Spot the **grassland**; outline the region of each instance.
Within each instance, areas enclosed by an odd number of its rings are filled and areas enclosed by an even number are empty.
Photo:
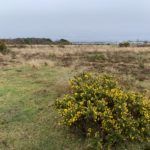
[[[140,48],[139,47],[119,48],[116,46],[84,45],[56,46],[58,45],[36,46],[17,46],[9,45],[10,53],[6,55],[0,54],[0,133],[0,150],[75,150],[80,150],[89,149],[89,139],[86,140],[81,136],[76,135],[62,126],[58,125],[59,116],[53,107],[53,104],[57,98],[67,92],[68,86],[68,79],[80,72],[85,71],[89,71],[103,73],[107,72],[115,75],[119,79],[121,83],[131,90],[143,92],[150,98],[150,50],[148,47]],[[131,150],[144,149],[144,144],[134,143],[136,144],[127,144],[125,148]],[[126,149],[123,147],[117,146],[113,149]],[[150,147],[147,143],[147,148]]]

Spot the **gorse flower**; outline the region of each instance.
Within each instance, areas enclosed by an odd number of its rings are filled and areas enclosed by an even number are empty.
[[[137,140],[138,141],[148,141],[150,137],[150,100],[142,94],[123,90],[118,84],[114,77],[106,75],[98,76],[100,75],[93,75],[88,73],[84,73],[76,76],[72,79],[70,83],[71,87],[71,93],[66,95],[62,99],[58,99],[55,104],[60,113],[62,117],[62,123],[67,126],[77,128],[81,131],[86,135],[90,137],[99,137],[100,141],[104,144],[108,142],[112,145],[118,142],[123,142],[128,140],[133,141]]]

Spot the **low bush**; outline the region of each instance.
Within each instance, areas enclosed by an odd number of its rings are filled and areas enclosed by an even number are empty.
[[[57,41],[55,41],[55,44],[64,45],[69,45],[73,44],[69,41],[65,39],[61,39]]]
[[[123,43],[119,43],[119,47],[130,47],[130,43],[128,42],[121,42]]]
[[[0,42],[0,53],[5,54],[7,54],[9,51],[7,48],[6,44],[4,42]]]
[[[56,101],[55,105],[59,112],[62,117],[61,123],[73,129],[76,129],[88,137],[93,138],[99,139],[98,141],[100,146],[113,146],[114,144],[123,143],[129,141],[140,141],[138,142],[148,141],[150,137],[150,103],[149,99],[142,94],[124,90],[113,77],[106,75],[98,76],[100,75],[93,75],[88,73],[84,73],[76,76],[70,81],[71,85],[71,91],[66,95],[62,98]]]

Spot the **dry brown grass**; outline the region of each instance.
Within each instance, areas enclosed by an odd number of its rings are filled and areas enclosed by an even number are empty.
[[[41,66],[45,66],[54,67],[56,64],[56,62],[50,60],[38,59],[32,59],[26,62],[24,60],[24,65],[28,64],[32,67],[36,69],[40,68]]]
[[[139,72],[149,72],[150,62],[150,51],[149,47],[127,47],[127,48],[115,46],[116,45],[65,45],[63,48],[57,45],[34,45],[30,46],[26,45],[21,47],[9,45],[11,51],[12,52],[7,55],[3,56],[1,53],[0,58],[0,66],[13,65],[20,65],[24,64],[24,65],[28,64],[34,68],[38,68],[43,65],[52,67],[56,66],[71,67],[71,68],[76,70],[80,68],[85,68],[85,70],[89,70],[94,68],[101,71],[116,72],[139,74]]]
[[[121,48],[117,46],[107,45],[66,45],[65,48],[58,47],[57,45],[50,46],[48,45],[35,45],[33,46],[27,46],[24,48],[12,48],[12,51],[16,53],[16,55],[18,55],[23,58],[29,56],[30,58],[30,56],[42,58],[46,58],[53,54],[54,55],[58,57],[61,57],[67,54],[73,55],[82,54],[88,52],[119,52],[117,51],[126,52],[137,52],[135,53],[142,52],[150,52],[150,51],[149,47],[133,47]]]

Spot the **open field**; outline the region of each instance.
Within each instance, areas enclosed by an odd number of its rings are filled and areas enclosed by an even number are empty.
[[[0,150],[75,150],[85,150],[89,148],[89,141],[72,133],[62,126],[58,125],[58,116],[52,105],[57,98],[67,92],[69,78],[78,73],[84,71],[88,71],[102,73],[107,73],[115,75],[120,81],[124,85],[130,90],[144,92],[150,98],[150,47],[136,47],[120,48],[116,46],[108,45],[110,46],[92,45],[50,45],[18,46],[8,45],[11,52],[6,55],[0,54],[0,75],[1,73],[0,82]],[[149,149],[150,145],[146,144],[140,144],[137,143],[133,144],[127,144],[126,149],[132,150],[143,149],[145,145]],[[125,148],[117,145],[115,149],[123,149]]]

